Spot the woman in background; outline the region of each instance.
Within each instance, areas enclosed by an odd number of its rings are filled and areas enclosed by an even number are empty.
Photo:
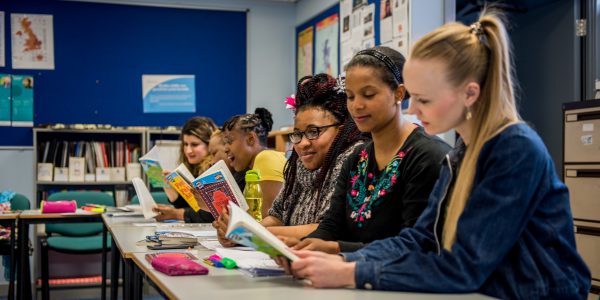
[[[181,142],[179,162],[184,164],[194,177],[196,177],[210,167],[211,159],[209,156],[209,147],[210,139],[213,133],[217,128],[212,119],[205,117],[193,117],[184,124],[180,137]],[[198,214],[193,219],[202,222],[211,222],[215,220],[209,212],[201,210],[195,213],[182,196],[180,196],[176,191],[166,184],[164,190],[173,206],[160,205],[155,207],[153,210],[159,213],[156,217],[158,221],[171,219],[180,220],[185,220],[186,214],[191,221],[192,214]],[[163,175],[169,174],[173,170],[164,170]]]

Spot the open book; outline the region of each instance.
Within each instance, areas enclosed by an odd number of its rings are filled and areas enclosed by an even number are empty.
[[[228,206],[230,214],[229,222],[226,234],[227,238],[239,244],[250,247],[267,254],[272,257],[279,256],[284,256],[293,261],[300,259],[294,254],[290,250],[285,244],[248,214],[238,206],[230,202]]]
[[[245,211],[247,211],[249,207],[233,176],[224,161],[220,160],[199,176],[193,181],[193,186],[215,219],[220,215],[222,208],[226,206],[231,200]]]
[[[136,177],[132,179],[133,185],[139,200],[140,205],[142,208],[142,212],[145,219],[149,219],[154,217],[158,214],[151,209],[157,205],[151,194],[142,179]]]
[[[220,160],[196,178],[194,177],[184,164],[179,165],[174,171],[166,176],[166,180],[186,201],[195,212],[201,209],[209,211],[215,219],[220,215],[221,209],[231,201],[238,205],[244,210],[248,210],[248,205],[233,176],[226,165],[224,161]],[[196,195],[201,201],[197,200]]]
[[[193,210],[197,212],[200,208],[196,199],[194,195],[195,191],[192,187],[192,182],[194,181],[194,177],[184,164],[182,163],[172,172],[165,177],[168,184],[179,193]]]
[[[163,174],[162,176],[163,169],[170,170],[174,169],[176,167],[179,154],[179,141],[157,141],[157,144],[147,153],[139,159],[144,171],[148,178],[149,182],[152,187],[164,187]]]

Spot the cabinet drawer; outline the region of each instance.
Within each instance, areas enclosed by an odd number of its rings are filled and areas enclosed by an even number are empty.
[[[566,165],[564,174],[565,176],[565,184],[568,186],[570,195],[570,202],[574,219],[581,220],[597,221],[600,222],[600,165],[580,165],[574,166]]]
[[[564,162],[567,163],[589,163],[596,162],[600,163],[600,108],[590,108],[573,111],[569,111],[565,112]]]
[[[592,274],[592,278],[596,280],[600,280],[600,228],[593,230],[589,230],[578,228],[575,236],[577,248],[579,253],[582,257],[586,263]]]

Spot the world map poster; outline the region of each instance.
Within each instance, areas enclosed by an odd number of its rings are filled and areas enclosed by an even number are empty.
[[[12,65],[13,69],[49,69],[51,70],[55,68],[54,61],[53,20],[53,15],[27,14],[11,14],[11,35]]]

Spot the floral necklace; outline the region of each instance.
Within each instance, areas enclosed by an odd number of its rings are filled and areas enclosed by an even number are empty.
[[[377,176],[367,170],[369,165],[369,155],[365,149],[361,151],[359,160],[357,166],[357,170],[350,172],[351,177],[350,181],[351,185],[351,189],[346,195],[352,209],[349,217],[361,228],[364,222],[372,217],[372,209],[381,203],[380,199],[392,190],[399,176],[398,169],[402,160],[413,147],[410,147],[404,151],[400,150],[386,166],[382,173]]]

